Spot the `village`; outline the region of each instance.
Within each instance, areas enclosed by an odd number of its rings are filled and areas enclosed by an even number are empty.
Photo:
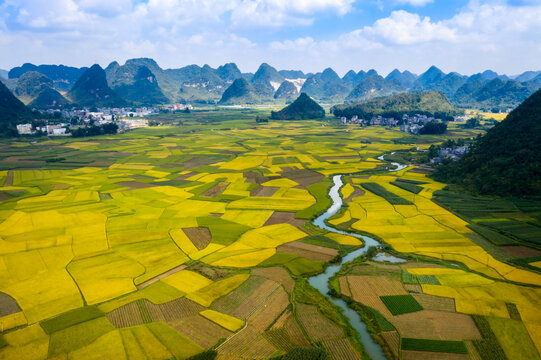
[[[167,112],[192,110],[193,106],[189,104],[174,104],[168,106],[158,107],[145,107],[135,108],[131,107],[123,108],[104,108],[52,110],[38,110],[45,120],[42,125],[34,125],[30,123],[18,124],[16,129],[20,135],[71,136],[71,132],[80,128],[91,126],[101,126],[106,124],[115,123],[118,125],[118,132],[123,132],[138,128],[150,126],[150,122],[145,117],[163,112]]]

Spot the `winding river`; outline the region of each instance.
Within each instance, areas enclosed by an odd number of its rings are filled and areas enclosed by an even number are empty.
[[[361,239],[364,242],[365,246],[348,254],[342,258],[340,264],[328,266],[324,272],[308,279],[309,283],[318,290],[332,302],[343,310],[343,314],[348,318],[351,325],[356,329],[360,336],[360,339],[371,358],[375,360],[385,360],[386,358],[379,344],[374,341],[368,332],[366,324],[362,322],[359,314],[354,310],[348,307],[346,302],[341,299],[332,297],[328,294],[329,290],[329,279],[337,273],[344,264],[352,260],[365,253],[370,246],[377,246],[381,245],[379,242],[369,237],[338,230],[324,223],[342,207],[343,203],[339,190],[343,186],[342,175],[334,175],[333,180],[334,184],[328,193],[332,200],[332,204],[325,213],[314,220],[313,223],[317,226],[328,231],[351,236]],[[376,257],[375,260],[383,260],[393,262],[403,262],[404,260],[388,255],[383,258]],[[393,165],[397,165],[399,169],[394,169],[389,171],[397,171],[406,167],[393,162]],[[379,256],[385,254],[377,254]]]

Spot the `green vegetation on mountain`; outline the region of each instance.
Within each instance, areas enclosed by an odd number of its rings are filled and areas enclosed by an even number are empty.
[[[223,94],[219,104],[247,104],[256,103],[259,99],[254,88],[247,80],[243,78],[239,78],[234,81],[226,90]]]
[[[516,106],[526,99],[532,93],[532,89],[522,84],[515,81],[503,81],[499,79],[495,79],[485,83],[480,80],[476,80],[465,84],[456,91],[453,101],[458,106],[465,108],[483,108],[490,109],[497,108],[503,110]]]
[[[125,70],[124,70],[121,78],[118,74],[113,87],[115,92],[123,98],[129,101],[140,104],[147,105],[163,104],[169,102],[168,98],[162,92],[153,73],[145,66],[140,66],[135,70],[136,72],[129,78],[125,78]]]
[[[31,108],[41,109],[65,107],[65,106],[70,104],[70,102],[56,90],[50,87],[46,87],[39,93],[37,97],[32,100],[28,106]]]
[[[282,83],[274,95],[275,100],[276,99],[281,99],[290,100],[297,96],[298,95],[298,91],[296,86],[291,82],[286,80],[286,81],[282,82]]]
[[[346,100],[351,101],[356,101],[389,95],[396,93],[403,88],[397,80],[385,80],[382,76],[378,75],[371,75],[373,76],[368,76],[361,80],[359,83],[351,92],[346,98]]]
[[[434,178],[441,181],[460,184],[471,190],[485,194],[506,195],[529,197],[540,197],[541,191],[541,90],[535,93],[508,115],[506,119],[491,129],[475,143],[471,151],[458,161],[454,163],[440,165],[433,174]]]
[[[350,92],[351,88],[347,86],[344,82],[336,73],[333,69],[327,68],[322,73],[318,73],[307,78],[301,90],[301,91],[315,98],[320,99],[343,98]]]
[[[15,88],[14,93],[20,100],[27,104],[33,100],[43,89],[49,88],[53,86],[53,82],[46,76],[38,72],[34,71],[30,71],[25,73],[20,77],[18,79],[17,84]]]
[[[420,93],[403,93],[389,97],[369,100],[353,104],[336,105],[331,108],[331,112],[338,117],[351,117],[355,115],[366,118],[379,115],[386,116],[400,116],[403,114],[411,114],[420,113],[424,114],[453,115],[459,112],[448,100],[443,94],[435,91],[429,91]]]
[[[285,79],[275,68],[266,63],[260,65],[257,71],[252,78],[251,82],[257,94],[261,96],[272,97],[276,90],[278,85],[282,83]]]
[[[24,74],[30,71],[38,72],[44,75],[53,81],[54,88],[60,91],[68,91],[88,68],[85,67],[79,68],[61,65],[41,65],[37,66],[29,63],[25,63],[20,67],[16,67],[10,70],[8,75],[10,79],[19,78]]]
[[[13,136],[17,134],[16,126],[17,124],[30,122],[33,118],[31,111],[19,100],[14,96],[4,84],[0,81],[0,136]]]
[[[442,93],[449,98],[453,96],[459,88],[465,84],[467,80],[467,77],[461,75],[453,72],[444,76],[444,77],[438,80],[424,86],[424,90],[431,90],[438,91]]]
[[[272,119],[283,120],[293,120],[316,119],[325,118],[325,112],[323,108],[315,101],[309,97],[306,93],[301,93],[299,97],[291,104],[279,111],[274,111],[270,114]]]
[[[402,87],[407,88],[411,88],[417,78],[417,76],[412,73],[408,71],[400,72],[397,68],[390,73],[386,76],[385,80],[396,80]]]
[[[105,72],[99,65],[95,64],[85,72],[75,84],[73,88],[68,92],[67,96],[71,101],[80,106],[114,107],[119,107],[128,105],[125,100],[124,100],[111,89],[108,85]]]

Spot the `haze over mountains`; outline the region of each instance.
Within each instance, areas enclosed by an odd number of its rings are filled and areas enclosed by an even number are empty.
[[[39,65],[27,64],[11,69],[3,81],[18,98],[26,104],[36,108],[60,107],[68,105],[84,106],[154,105],[170,103],[215,104],[249,104],[282,101],[290,102],[303,92],[319,101],[335,103],[349,103],[406,92],[417,92],[432,90],[442,92],[455,106],[491,110],[503,110],[517,106],[541,86],[541,71],[529,71],[516,76],[498,74],[490,70],[469,77],[455,72],[446,73],[433,66],[419,76],[407,71],[394,70],[385,77],[373,70],[356,72],[352,70],[341,77],[330,67],[316,74],[306,74],[299,70],[278,70],[266,63],[262,64],[255,73],[242,73],[235,63],[230,63],[217,67],[191,65],[176,69],[162,69],[152,58],[129,59],[123,66],[114,61],[103,70],[98,64],[88,68],[77,68],[61,65]],[[0,72],[0,77],[5,76],[6,72]]]

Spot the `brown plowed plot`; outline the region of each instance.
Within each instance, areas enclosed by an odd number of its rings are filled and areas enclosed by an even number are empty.
[[[403,284],[404,288],[410,293],[414,293],[421,294],[423,293],[422,288],[422,286],[418,284]]]
[[[275,211],[271,216],[265,223],[264,226],[279,224],[284,223],[288,223],[294,226],[298,227],[302,227],[304,223],[304,221],[303,220],[295,219],[295,213],[289,212],[277,212]]]
[[[185,269],[187,265],[181,265],[179,266],[174,268],[151,279],[148,280],[136,286],[139,290],[144,288],[168,276]]]
[[[464,341],[465,344],[469,354],[470,360],[483,360],[474,344],[473,343],[472,341]]]
[[[193,176],[197,174],[197,172],[195,172],[191,171],[187,173],[179,176],[176,178],[174,179],[177,180],[184,180]]]
[[[282,252],[294,254],[298,255],[311,260],[320,261],[328,261],[335,257],[338,253],[337,250],[315,245],[309,244],[304,243],[299,241],[295,241],[280,246],[277,248],[277,252]]]
[[[352,297],[352,294],[349,287],[349,284],[346,277],[340,277],[339,280],[340,292],[344,295],[350,297]]]
[[[481,337],[473,321],[469,315],[441,311],[427,310],[423,310],[414,313],[404,314],[386,318],[399,330],[402,337],[409,338],[418,338],[447,340],[457,340],[480,339]]]
[[[182,228],[183,231],[190,240],[199,251],[207,247],[210,242],[211,242],[212,238],[211,234],[208,228],[204,227],[194,227],[190,228]]]
[[[138,325],[151,322],[160,321],[172,321],[197,314],[205,308],[185,298],[180,298],[164,304],[156,305],[145,299],[138,300],[120,307],[108,313],[107,317],[115,327],[120,328]]]
[[[260,186],[255,189],[251,191],[250,196],[255,197],[270,197],[280,188],[278,187],[274,187]]]
[[[211,309],[227,314],[232,314],[237,309],[246,301],[248,297],[253,296],[257,296],[257,289],[268,280],[264,278],[257,276],[252,276],[237,288],[228,294],[218,299],[211,304]],[[266,297],[265,295],[262,299]]]
[[[289,292],[293,291],[294,286],[294,282],[290,275],[284,268],[280,267],[270,267],[268,268],[257,268],[251,271],[253,275],[255,275],[267,278],[283,285],[285,289]]]
[[[307,188],[308,186],[318,182],[325,176],[313,170],[303,169],[297,169],[295,170],[282,172],[282,177],[284,177],[294,181],[304,188]]]
[[[201,196],[208,197],[215,197],[223,192],[227,187],[231,183],[225,182],[219,182],[201,194]]]
[[[325,318],[320,314],[315,306],[298,303],[296,305],[297,315],[298,319],[310,338],[315,342],[329,339],[345,337],[342,329]]]
[[[303,333],[296,319],[289,308],[283,312],[278,319],[272,326],[270,330],[265,333],[266,338],[277,347],[283,350],[290,350],[285,348],[285,340],[287,340],[287,346],[292,344],[295,346],[310,346],[310,344]],[[284,342],[277,342],[280,340]]]
[[[541,251],[527,247],[523,246],[504,246],[499,248],[501,249],[507,253],[519,258],[526,258],[539,256],[541,255]]]
[[[232,335],[233,333],[216,324],[200,315],[193,315],[195,316],[186,317],[177,322],[169,322],[176,330],[204,348],[208,348],[213,346],[222,338],[226,338]]]
[[[245,320],[248,316],[272,294],[280,285],[275,282],[271,280],[266,280],[263,284],[256,289],[238,308],[233,311],[231,315],[238,318]]]
[[[257,305],[252,314],[248,316],[247,322],[256,329],[263,331],[282,313],[289,304],[289,298],[284,289],[280,286],[277,290],[270,294],[264,301]]]
[[[156,184],[139,182],[137,181],[121,181],[114,184],[117,185],[127,187],[131,189],[138,189],[149,188],[157,186]]]
[[[335,339],[327,340],[323,341],[323,345],[332,359],[335,360],[342,360],[357,359],[361,360],[362,358],[359,353],[355,350],[351,344],[345,337],[341,339]]]
[[[183,297],[178,299],[168,302],[164,304],[160,305],[161,309],[166,321],[172,321],[180,319],[197,314],[204,309],[204,307],[186,298]]]
[[[218,353],[231,356],[235,359],[269,359],[277,350],[258,330],[251,326],[247,326],[229,339],[219,347],[217,349]]]
[[[139,325],[144,323],[138,307],[136,302],[132,302],[112,311],[107,314],[107,317],[109,320],[115,327],[120,328],[134,326]]]
[[[10,296],[9,295],[2,292],[0,292],[0,317],[16,313],[21,311],[15,299],[14,299]]]
[[[246,182],[249,183],[254,183],[261,184],[271,180],[271,177],[267,177],[258,172],[252,171],[247,172],[243,173],[243,177],[246,178]],[[272,177],[275,178],[277,177]]]
[[[393,276],[399,278],[400,270],[397,266],[387,265],[371,262],[360,264],[351,269],[349,273],[351,275],[376,275],[380,276],[384,275]]]
[[[463,354],[443,353],[435,352],[413,351],[408,350],[403,352],[402,350],[403,360],[420,360],[418,359],[427,360],[469,360],[468,354]]]
[[[357,186],[353,186],[354,188],[354,192],[346,199],[345,200],[346,202],[350,202],[353,198],[361,196],[363,196],[365,193],[366,192]]]
[[[421,305],[424,309],[429,310],[446,311],[451,312],[455,312],[456,308],[454,298],[448,298],[430,295],[424,294],[411,294]]]
[[[367,287],[371,289],[373,294],[377,296],[402,295],[408,294],[403,287],[401,283],[397,278],[393,278],[386,276],[349,276],[347,277],[352,293],[359,291],[366,291]]]
[[[391,350],[395,355],[396,356],[398,356],[400,349],[400,337],[397,331],[390,331],[386,332],[382,332],[381,334],[384,339],[387,343]]]

